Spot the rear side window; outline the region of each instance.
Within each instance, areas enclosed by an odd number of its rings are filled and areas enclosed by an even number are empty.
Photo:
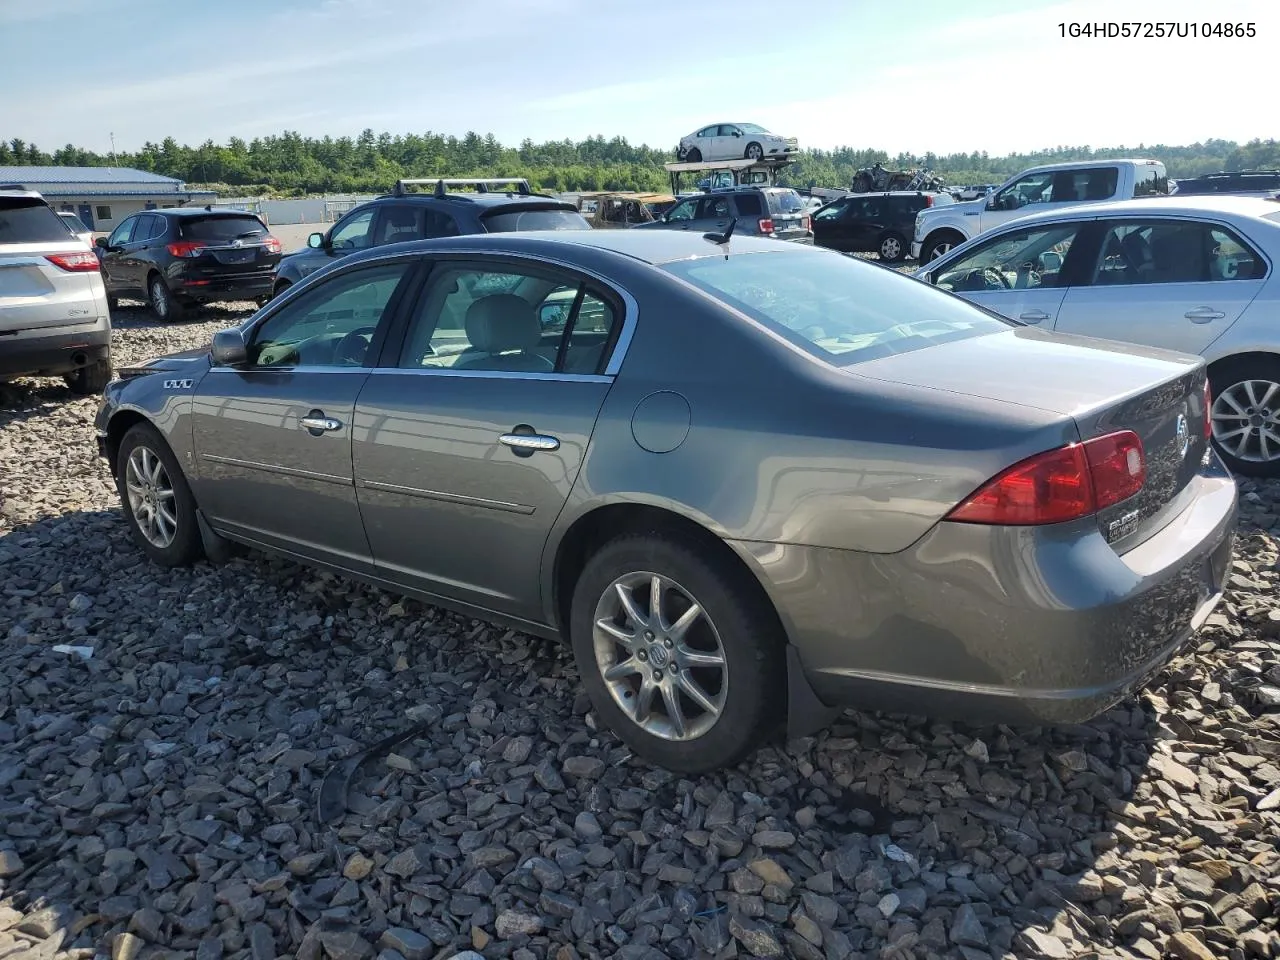
[[[767,196],[771,213],[778,214],[793,214],[803,212],[805,204],[803,199],[795,190],[787,189],[768,191]]]
[[[487,232],[517,232],[543,230],[573,230],[590,229],[590,224],[574,209],[517,209],[503,208],[489,214],[483,218],[483,224]]]
[[[760,195],[756,193],[744,193],[735,195],[734,200],[739,214],[743,216],[762,216],[763,210]]]
[[[1169,185],[1166,170],[1163,164],[1156,163],[1140,166],[1135,171],[1135,180],[1134,197],[1140,197],[1158,195],[1167,195],[1169,191]]]
[[[843,366],[952,341],[1005,331],[1013,325],[983,312],[966,301],[913,278],[838,254],[812,251],[786,251],[721,257],[711,256],[673,262],[662,267],[823,360]]]
[[[196,218],[185,218],[180,221],[179,234],[182,239],[210,241],[229,241],[265,235],[268,229],[256,217],[246,216],[219,216]]]
[[[69,239],[69,231],[58,216],[41,198],[3,197],[0,201],[0,243],[30,243],[61,242]]]

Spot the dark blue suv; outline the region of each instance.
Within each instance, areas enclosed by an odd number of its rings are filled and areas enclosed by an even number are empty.
[[[360,204],[335,223],[327,232],[310,234],[307,248],[281,258],[273,283],[274,296],[341,256],[374,246],[419,239],[486,233],[543,230],[578,230],[591,228],[573,203],[533,193],[526,179],[447,179],[431,178],[398,180],[394,192]],[[434,184],[432,192],[416,193],[408,188],[422,184]],[[473,187],[471,192],[451,191],[450,187]]]

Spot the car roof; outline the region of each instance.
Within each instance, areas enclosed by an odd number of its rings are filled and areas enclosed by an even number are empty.
[[[1103,159],[1042,164],[1024,169],[1009,179],[1013,179],[1034,172],[1043,172],[1049,170],[1072,170],[1124,164],[1145,165],[1163,164],[1159,161],[1148,158],[1111,158]]]
[[[831,253],[822,248],[744,235],[732,237],[728,245],[721,246],[705,239],[699,233],[669,230],[591,230],[506,232],[494,234],[470,234],[440,239],[417,240],[367,249],[343,259],[345,263],[377,258],[393,248],[398,252],[420,249],[424,252],[441,249],[486,251],[498,253],[504,250],[554,258],[573,247],[612,253],[655,266],[679,260],[763,253],[794,252],[806,255],[826,255]]]
[[[179,207],[136,211],[135,213],[154,214],[184,218],[201,216],[205,217],[214,216],[240,216],[258,219],[256,214],[246,211],[230,207],[211,207],[199,206],[197,207]]]
[[[1160,215],[1167,216],[1217,214],[1240,217],[1263,217],[1280,212],[1280,205],[1271,200],[1253,197],[1208,194],[1179,197],[1175,195],[1084,204],[1031,214],[1007,222],[1025,224],[1063,219],[1093,219],[1101,217]]]

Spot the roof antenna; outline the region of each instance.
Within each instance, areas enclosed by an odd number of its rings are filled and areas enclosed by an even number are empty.
[[[702,235],[704,239],[721,246],[727,246],[736,226],[737,218],[735,217],[731,219],[726,230],[722,233],[709,232]],[[729,256],[726,250],[726,259]]]

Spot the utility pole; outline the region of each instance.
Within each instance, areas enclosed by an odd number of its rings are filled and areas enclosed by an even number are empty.
[[[116,147],[115,146],[114,133],[110,131],[109,135],[111,143],[111,165],[114,166],[115,158]]]

